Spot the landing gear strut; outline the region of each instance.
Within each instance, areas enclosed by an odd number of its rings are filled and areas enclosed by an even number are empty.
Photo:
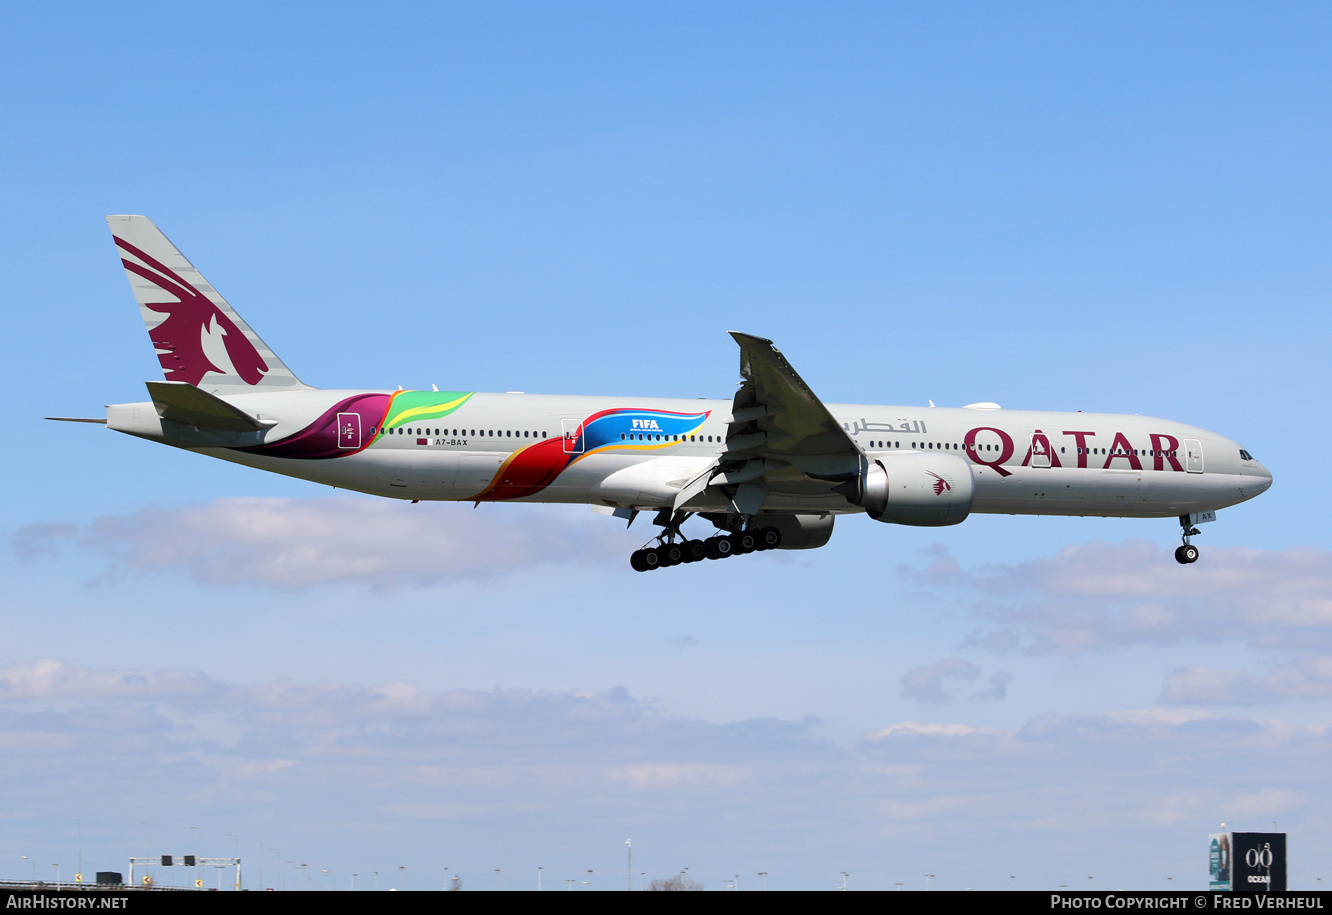
[[[1190,517],[1186,515],[1181,515],[1180,520],[1183,544],[1175,550],[1175,560],[1181,564],[1192,564],[1198,560],[1200,553],[1199,549],[1190,543],[1190,538],[1199,534],[1199,530],[1190,523]]]
[[[664,508],[653,521],[663,529],[655,544],[636,551],[631,556],[631,567],[637,571],[648,571],[666,566],[699,561],[705,559],[724,559],[734,555],[777,548],[781,543],[781,532],[772,526],[757,527],[748,517],[738,519],[736,530],[726,533],[724,527],[722,532],[705,540],[684,539],[679,527],[691,514],[684,512],[672,513]]]

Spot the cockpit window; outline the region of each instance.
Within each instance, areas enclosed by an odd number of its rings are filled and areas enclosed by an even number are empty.
[[[1239,453],[1241,458],[1246,461],[1251,461],[1255,459],[1244,449],[1240,449]]]

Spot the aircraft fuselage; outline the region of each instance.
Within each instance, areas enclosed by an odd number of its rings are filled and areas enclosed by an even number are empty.
[[[229,396],[225,400],[260,418],[272,417],[277,422],[254,441],[161,419],[151,402],[112,407],[110,428],[262,469],[345,489],[399,499],[587,503],[640,508],[659,507],[724,452],[732,405],[728,401],[481,393],[313,391]],[[902,452],[949,454],[965,460],[974,481],[973,512],[1138,517],[1169,517],[1220,509],[1249,499],[1269,488],[1271,475],[1234,441],[1195,426],[1139,415],[832,404],[827,408],[869,459],[883,458],[889,468]],[[851,513],[863,511],[823,484],[793,471],[786,480],[771,472],[762,511]],[[541,464],[549,478],[506,480],[505,472],[521,456],[545,449],[554,460]],[[371,395],[377,403],[413,402],[397,416],[389,405],[380,416],[338,406]],[[278,453],[281,443],[297,436],[323,440],[324,447],[307,455]],[[722,498],[693,503],[699,511],[726,510]],[[613,425],[592,438],[593,416]],[[337,431],[338,415],[354,418],[354,428]]]

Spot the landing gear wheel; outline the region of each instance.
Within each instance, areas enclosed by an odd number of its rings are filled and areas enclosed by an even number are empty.
[[[705,547],[707,558],[712,559],[722,559],[727,558],[734,553],[734,547],[731,541],[728,537],[714,537],[705,541]]]
[[[645,550],[640,549],[633,552],[630,560],[631,566],[635,571],[642,572],[650,570],[644,559]]]
[[[757,533],[759,550],[766,550],[775,549],[779,547],[781,543],[781,532],[774,527],[768,526],[760,529]]]
[[[682,545],[678,544],[668,544],[659,548],[663,566],[671,566],[679,564],[685,561],[685,554]]]
[[[1178,563],[1183,564],[1190,564],[1196,562],[1200,555],[1197,547],[1190,544],[1183,544],[1175,552],[1175,557]]]
[[[734,547],[734,552],[738,554],[754,552],[758,546],[758,539],[755,533],[748,531],[742,531],[731,535],[728,539],[731,541]]]
[[[663,565],[661,553],[655,548],[649,548],[642,551],[642,563],[647,571],[655,570]]]
[[[707,556],[704,542],[700,540],[689,540],[682,544],[684,555],[684,561],[692,563],[708,558]]]

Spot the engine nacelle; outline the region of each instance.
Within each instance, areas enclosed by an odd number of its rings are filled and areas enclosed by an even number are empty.
[[[832,535],[835,517],[832,513],[820,514],[811,514],[763,513],[758,518],[758,525],[763,526],[773,526],[780,532],[782,540],[779,549],[788,550],[814,549],[824,546]]]
[[[877,455],[870,459],[858,478],[834,488],[853,504],[863,507],[871,518],[878,521],[916,526],[943,526],[961,523],[969,514],[974,500],[974,485],[970,464],[959,455],[937,452],[909,451]]]

